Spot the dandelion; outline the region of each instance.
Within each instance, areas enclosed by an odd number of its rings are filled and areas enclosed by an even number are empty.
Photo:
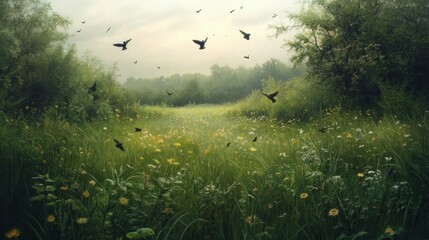
[[[88,222],[88,218],[78,218],[76,221],[77,223],[81,225],[82,224],[86,224]]]
[[[174,159],[172,158],[169,159],[167,159],[167,161],[170,165],[174,165],[177,166],[181,164]]]
[[[162,151],[158,148],[156,148],[155,151],[156,153],[160,153]]]
[[[119,200],[119,203],[122,205],[127,205],[129,200],[127,198],[123,197],[122,196]]]
[[[84,198],[88,198],[90,195],[89,191],[84,191],[82,194],[82,195]]]
[[[394,230],[389,226],[388,225],[384,232],[386,234],[390,235],[391,236],[395,234]]]
[[[355,174],[358,175],[356,176],[360,178],[364,177],[364,173],[358,172],[360,173]]]
[[[180,143],[174,143],[173,145],[178,148],[182,146]]]
[[[301,193],[300,196],[301,199],[305,199],[308,198],[308,194],[306,193]]]
[[[334,217],[338,215],[339,213],[339,209],[335,208],[333,208],[329,210],[328,216]]]
[[[51,223],[55,221],[55,216],[53,215],[48,215],[47,220],[47,222],[51,222]]]
[[[21,233],[18,229],[14,228],[10,230],[5,234],[5,235],[7,239],[18,238],[21,234]]]
[[[93,180],[90,180],[89,183],[91,186],[95,186],[96,184],[97,183]]]
[[[352,138],[352,133],[348,132],[346,134],[346,138]]]
[[[250,151],[255,152],[257,151],[257,149],[253,147],[252,148],[251,146]]]
[[[238,140],[242,140],[245,139],[241,136],[238,136],[237,139]]]

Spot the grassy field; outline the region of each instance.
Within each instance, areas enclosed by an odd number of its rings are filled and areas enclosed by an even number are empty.
[[[428,160],[429,152],[426,139],[429,135],[428,120],[404,123],[396,119],[373,119],[371,113],[344,114],[338,109],[329,110],[319,119],[304,123],[296,120],[281,122],[261,116],[246,118],[235,114],[232,106],[194,106],[182,108],[144,107],[139,115],[133,118],[122,116],[120,111],[116,111],[116,119],[83,126],[74,126],[60,121],[46,121],[41,124],[26,125],[23,121],[7,119],[0,128],[1,146],[1,229],[1,234],[7,238],[38,239],[306,239],[429,239]],[[115,148],[114,138],[123,143],[125,151]],[[134,127],[142,128],[141,132],[135,132]]]

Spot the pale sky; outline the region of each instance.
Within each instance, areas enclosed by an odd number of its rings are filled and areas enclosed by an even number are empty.
[[[285,48],[281,47],[287,34],[278,39],[268,37],[275,32],[267,27],[271,24],[288,23],[287,13],[299,11],[301,4],[298,0],[208,0],[204,1],[188,0],[44,0],[50,3],[53,11],[69,19],[73,22],[68,31],[71,35],[69,42],[76,45],[79,54],[82,55],[87,52],[103,61],[108,68],[117,62],[120,83],[124,82],[128,77],[143,78],[148,77],[167,76],[177,73],[198,73],[209,74],[212,64],[227,65],[234,68],[239,66],[252,67],[256,64],[260,65],[272,58],[276,58],[288,64],[291,53]],[[133,39],[127,45],[128,49],[124,51],[112,44],[121,43],[129,38]],[[208,40],[204,50],[198,50],[199,46],[191,40],[204,40],[207,36]],[[239,29],[251,34],[249,41],[244,39]],[[244,59],[248,54],[251,59]],[[201,8],[200,14],[195,12]],[[108,27],[112,28],[106,34]],[[274,13],[278,16],[273,18]],[[233,13],[229,12],[235,9]]]

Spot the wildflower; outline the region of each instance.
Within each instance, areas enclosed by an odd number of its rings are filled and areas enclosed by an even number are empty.
[[[258,150],[257,149],[253,147],[252,148],[251,146],[250,151],[254,152]]]
[[[283,152],[279,154],[279,156],[284,158],[288,156],[287,155],[285,152]]]
[[[160,153],[162,151],[158,148],[156,148],[155,151],[156,153]]]
[[[174,143],[173,145],[178,148],[182,146],[181,145],[180,143]]]
[[[21,233],[18,229],[14,228],[10,230],[5,234],[5,235],[7,239],[10,239],[19,237],[21,234]]]
[[[301,199],[305,199],[308,198],[308,194],[306,193],[301,193],[300,196]]]
[[[269,203],[268,206],[269,209],[272,209],[273,208],[273,204],[271,203]]]
[[[251,215],[249,216],[245,219],[245,222],[250,225],[253,224],[256,217],[257,216]]]
[[[237,139],[238,140],[242,140],[245,139],[241,136],[238,136]]]
[[[89,183],[90,185],[95,186],[96,184],[97,183],[93,180],[90,180]]]
[[[79,218],[75,221],[79,224],[86,224],[88,222],[88,218]]]
[[[387,226],[386,231],[385,229],[384,233],[390,235],[391,236],[395,234],[394,230],[389,226]]]
[[[168,207],[167,207],[163,210],[161,211],[164,213],[173,213],[173,209]]]
[[[82,195],[84,198],[88,198],[90,195],[89,191],[84,191],[82,194]]]
[[[63,186],[59,188],[63,191],[67,191],[68,190],[68,186]]]
[[[352,138],[352,133],[348,132],[346,134],[346,138]]]
[[[190,156],[191,154],[192,156],[193,152],[192,150],[188,150],[187,152]]]
[[[47,220],[47,222],[51,222],[51,223],[55,221],[55,216],[53,215],[48,215]]]
[[[167,161],[170,165],[174,165],[177,166],[181,164],[174,159],[172,158],[169,159],[167,159]]]
[[[339,210],[337,208],[333,208],[329,210],[328,216],[334,217],[338,215],[339,214]]]
[[[85,175],[86,173],[85,169],[84,171],[83,169],[81,172],[82,175]]]
[[[139,157],[140,160],[144,160],[144,157],[142,156]]]
[[[119,199],[119,203],[122,205],[127,205],[128,203],[128,199],[124,197],[122,197]]]
[[[360,173],[355,174],[358,175],[356,176],[360,178],[364,177],[364,173],[358,172]]]
[[[159,160],[155,159],[153,159],[153,162],[158,165],[160,164]]]

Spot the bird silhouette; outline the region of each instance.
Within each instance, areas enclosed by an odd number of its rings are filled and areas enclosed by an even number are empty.
[[[110,31],[109,30],[112,28],[110,26],[106,31],[106,33]]]
[[[170,92],[166,91],[166,92],[169,96],[173,94],[173,92]]]
[[[319,128],[318,131],[322,132],[320,133],[325,133],[327,129],[326,127],[321,127],[323,128]]]
[[[78,30],[77,31],[77,32],[81,32],[81,29],[80,29]]]
[[[116,144],[114,145],[122,151],[126,151],[125,150],[122,143],[115,139],[114,140]]]
[[[120,43],[112,44],[117,47],[122,47],[122,49],[123,51],[127,49],[126,45],[127,47],[127,44],[132,40],[131,39],[127,40],[122,42],[124,43]]]
[[[253,138],[255,139],[252,140],[252,142],[256,142],[258,137],[257,136]]]
[[[252,35],[241,30],[238,30],[243,34],[243,38],[247,39],[245,40],[250,40],[250,35]]]
[[[137,60],[133,63],[136,64],[137,64],[138,61]]]
[[[240,9],[243,9],[244,6],[241,6]]]
[[[228,142],[226,146],[227,147],[229,147],[231,143],[232,142]]]
[[[89,88],[88,92],[91,93],[92,91],[92,93],[96,91],[96,83],[95,83],[90,87]]]
[[[196,11],[196,13],[200,13],[202,9],[200,9]]]
[[[194,40],[192,41],[200,46],[199,48],[200,50],[205,49],[205,44],[207,41],[208,37],[206,37],[206,39],[201,41],[197,40]]]
[[[135,132],[141,132],[143,130],[141,128],[135,127]]]
[[[234,9],[229,12],[232,13],[236,10]]]
[[[277,17],[277,14],[273,14],[272,18],[273,18]]]
[[[83,24],[87,23],[86,22],[86,19],[85,21],[80,22]]]
[[[158,66],[156,67],[159,69],[162,67]]]
[[[251,57],[248,55],[246,56],[244,56],[244,58],[249,59]]]
[[[277,100],[273,98],[278,94],[278,91],[274,92],[276,93],[269,94],[261,93],[273,102],[271,103],[275,103],[276,101]]]

